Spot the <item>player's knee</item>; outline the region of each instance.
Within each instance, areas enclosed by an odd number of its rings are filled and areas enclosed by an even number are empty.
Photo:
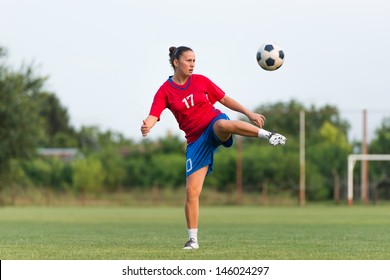
[[[186,193],[187,197],[195,198],[200,196],[201,191],[203,186],[196,183],[191,182],[187,182],[186,187]]]
[[[200,194],[199,188],[195,188],[187,187],[186,192],[186,197],[187,201],[196,200],[199,198]]]
[[[229,128],[230,122],[229,120],[219,119],[221,120],[216,121],[214,125],[214,131],[219,132],[227,133],[229,132]]]
[[[226,142],[231,137],[232,131],[231,121],[227,120],[218,120],[214,125],[214,127],[213,128],[216,135],[221,142]]]

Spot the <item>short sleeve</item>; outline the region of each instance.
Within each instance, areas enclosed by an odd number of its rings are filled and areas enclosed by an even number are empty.
[[[163,110],[167,108],[167,100],[165,92],[163,88],[161,86],[160,88],[155,95],[151,107],[150,112],[149,114],[158,118],[158,120],[160,120],[161,112],[162,114]]]

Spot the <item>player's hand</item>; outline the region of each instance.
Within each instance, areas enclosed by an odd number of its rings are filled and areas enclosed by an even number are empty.
[[[256,125],[261,128],[264,126],[265,118],[266,120],[265,116],[264,116],[260,114],[251,112],[252,113],[248,114],[248,119],[249,117],[250,121]]]
[[[146,120],[143,120],[143,124],[141,126],[141,132],[143,137],[146,137],[149,132],[150,132],[150,128],[145,121]]]

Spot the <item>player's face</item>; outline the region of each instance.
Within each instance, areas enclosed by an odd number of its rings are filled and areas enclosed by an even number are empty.
[[[176,70],[181,72],[183,75],[188,76],[192,75],[195,65],[195,56],[194,52],[190,51],[185,51],[187,52],[183,52],[179,59],[178,61],[177,59],[177,65]]]

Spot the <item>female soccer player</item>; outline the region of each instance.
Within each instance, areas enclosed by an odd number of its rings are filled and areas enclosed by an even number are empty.
[[[193,73],[195,65],[195,55],[192,49],[184,46],[169,48],[170,63],[174,70],[174,74],[168,78],[159,89],[155,95],[149,114],[141,126],[141,134],[145,137],[160,118],[162,111],[167,108],[174,114],[180,129],[184,131],[187,140],[186,157],[186,192],[185,211],[188,233],[188,241],[184,244],[184,249],[199,249],[197,234],[198,230],[199,208],[199,198],[206,175],[212,171],[214,154],[220,145],[230,147],[233,143],[232,134],[250,137],[257,137],[267,139],[271,145],[285,144],[287,139],[282,135],[262,129],[265,119],[263,115],[252,112],[224,93],[221,89],[205,76]],[[230,109],[245,115],[253,124],[238,120],[230,120],[228,116],[213,106],[217,101]]]

